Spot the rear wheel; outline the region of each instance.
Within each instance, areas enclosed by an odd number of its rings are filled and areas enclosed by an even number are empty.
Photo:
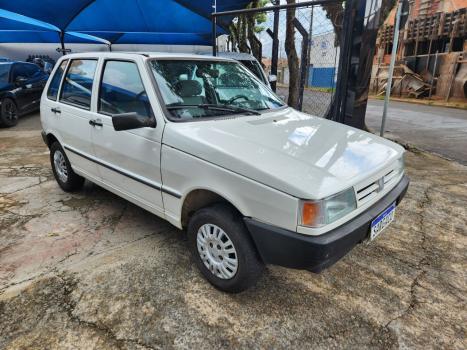
[[[13,99],[8,98],[6,98],[2,100],[0,112],[0,123],[2,126],[11,127],[17,125],[18,121],[18,110],[16,104]]]
[[[50,147],[50,159],[53,172],[55,178],[57,182],[62,189],[67,192],[72,192],[78,190],[83,186],[84,182],[84,178],[76,174],[71,167],[70,163],[62,147],[58,142],[54,142]]]
[[[240,215],[232,208],[222,203],[214,206],[201,209],[193,215],[188,226],[188,238],[191,252],[196,264],[206,279],[217,288],[224,291],[235,293],[240,292],[254,285],[260,277],[264,269],[264,265],[259,256]]]

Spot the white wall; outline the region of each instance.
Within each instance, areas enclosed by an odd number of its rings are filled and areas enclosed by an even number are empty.
[[[55,50],[61,46],[58,44],[29,43],[25,44],[21,43],[7,44],[0,44],[0,57],[7,57],[13,60],[18,60],[23,61],[27,59],[28,55],[47,55],[52,58],[57,59],[62,55]],[[212,52],[212,48],[209,46],[183,45],[154,45],[116,44],[112,46],[112,51],[144,51],[148,52],[152,51],[161,52],[190,53],[208,53]],[[66,44],[65,47],[73,52],[107,51],[109,46],[101,44]]]
[[[334,32],[328,32],[328,33],[317,35],[312,36],[312,43],[310,51],[310,62],[315,68],[328,67],[333,67],[338,65],[339,49],[334,46],[335,40],[335,36]]]

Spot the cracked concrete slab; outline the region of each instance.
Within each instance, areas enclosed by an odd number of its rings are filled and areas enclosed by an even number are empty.
[[[377,240],[357,247],[333,267],[319,274],[270,266],[257,286],[239,295],[230,295],[215,290],[202,278],[190,259],[184,234],[166,222],[88,182],[80,193],[65,194],[57,186],[50,171],[47,149],[41,142],[39,130],[0,130],[0,349],[62,349],[259,348],[291,348],[412,349],[439,348],[466,349],[467,291],[467,167],[424,152],[408,152],[407,171],[412,181],[406,198],[396,210],[396,220]]]

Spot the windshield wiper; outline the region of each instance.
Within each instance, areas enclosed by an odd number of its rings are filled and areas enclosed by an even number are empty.
[[[246,113],[254,115],[261,115],[261,113],[255,110],[241,107],[233,106],[222,104],[171,104],[166,106],[168,110],[174,109],[193,108],[197,108],[214,110],[229,111],[231,112]]]

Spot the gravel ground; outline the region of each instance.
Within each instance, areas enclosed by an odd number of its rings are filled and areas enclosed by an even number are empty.
[[[467,299],[466,273],[467,269],[467,167],[426,153],[408,152],[407,171],[412,181],[406,198],[397,210],[395,222],[373,243],[360,245],[333,267],[319,274],[270,266],[257,286],[241,294],[231,295],[217,291],[204,281],[189,258],[184,233],[141,209],[90,183],[80,193],[70,195],[62,192],[53,180],[48,162],[48,153],[40,138],[36,115],[31,115],[17,128],[0,130],[0,349],[63,349],[256,348],[319,348],[374,349],[437,348],[466,349]]]

